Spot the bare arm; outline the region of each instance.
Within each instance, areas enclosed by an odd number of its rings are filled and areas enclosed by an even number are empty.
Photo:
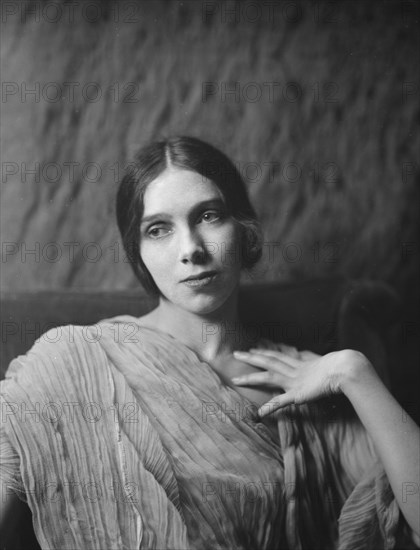
[[[282,389],[286,392],[277,396],[259,410],[261,417],[279,408],[292,404],[302,404],[330,394],[343,392],[351,402],[374,444],[402,513],[413,532],[413,540],[420,546],[420,429],[401,407],[382,382],[372,365],[362,353],[352,350],[346,350],[330,353],[322,357],[310,352],[302,352],[302,358],[296,358],[281,352],[265,350],[253,350],[249,353],[241,353],[235,354],[237,358],[266,370],[259,373],[247,375],[232,380],[237,385],[264,385]]]
[[[354,359],[349,363],[350,368],[342,369],[339,385],[343,393],[347,396],[372,439],[402,513],[413,532],[416,544],[420,546],[420,429],[401,407],[377,375],[373,367],[364,356],[360,358],[349,356]]]

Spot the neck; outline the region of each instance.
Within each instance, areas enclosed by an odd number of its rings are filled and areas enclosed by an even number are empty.
[[[202,360],[211,362],[222,356],[230,354],[235,350],[241,349],[243,345],[242,335],[243,331],[238,318],[237,309],[238,291],[236,290],[228,300],[216,311],[206,315],[199,315],[182,309],[162,297],[157,308],[150,314],[149,318],[153,324],[194,350]]]

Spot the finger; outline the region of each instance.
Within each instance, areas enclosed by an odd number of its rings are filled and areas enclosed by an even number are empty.
[[[263,348],[265,349],[253,348],[248,351],[252,351],[275,355],[277,353],[283,353],[293,358],[298,359],[300,358],[300,353],[295,347],[280,343],[281,344],[277,344],[277,345],[279,349],[269,349]]]
[[[260,354],[269,357],[277,358],[282,360],[289,361],[291,365],[296,366],[299,364],[300,357],[300,353],[296,349],[294,353],[290,353],[286,350],[281,350],[263,349],[253,348],[248,351],[251,353]]]
[[[274,357],[265,355],[260,353],[238,352],[235,351],[233,354],[235,358],[242,361],[250,364],[259,368],[263,368],[267,370],[273,370],[277,372],[286,372],[291,375],[295,372],[292,364],[288,363],[285,357],[281,358],[278,356]]]
[[[318,359],[322,356],[308,350],[304,350],[300,352],[300,358],[305,361],[307,360],[311,360]]]
[[[248,364],[258,368],[276,372],[282,374],[286,374],[289,376],[295,376],[295,368],[288,364],[283,360],[276,357],[270,357],[260,354],[256,353],[240,352],[234,352],[233,354],[235,358]]]
[[[252,348],[248,350],[251,353],[260,354],[265,356],[270,357],[278,358],[283,356],[284,355],[288,355],[288,353],[282,350],[283,351],[268,349],[264,349]]]
[[[277,396],[263,405],[259,408],[258,413],[259,417],[262,418],[268,415],[273,413],[281,408],[295,403],[295,399],[293,393],[294,392],[287,392],[278,396]]]
[[[281,351],[292,357],[299,359],[300,357],[300,351],[298,351],[296,347],[292,346],[282,343],[280,343],[279,346]]]
[[[254,386],[261,385],[278,388],[280,387],[283,388],[285,381],[287,384],[287,376],[267,371],[265,372],[252,373],[232,378],[231,381],[236,385],[245,386],[250,385]]]

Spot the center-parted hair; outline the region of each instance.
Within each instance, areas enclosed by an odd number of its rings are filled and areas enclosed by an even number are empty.
[[[160,292],[140,255],[140,226],[144,211],[144,197],[147,186],[169,167],[174,167],[195,172],[210,180],[220,189],[227,208],[227,212],[243,230],[240,248],[242,267],[248,269],[254,266],[261,257],[262,249],[260,227],[256,214],[249,200],[245,184],[238,171],[229,158],[215,147],[199,139],[186,136],[179,136],[164,140],[153,142],[141,148],[136,154],[120,183],[116,200],[117,221],[126,254],[136,276],[150,294],[159,296]]]

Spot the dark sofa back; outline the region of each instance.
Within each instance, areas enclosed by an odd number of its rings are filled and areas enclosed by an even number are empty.
[[[247,334],[251,339],[265,337],[293,345],[300,349],[308,349],[321,353],[350,347],[364,352],[380,371],[386,371],[390,340],[389,332],[398,317],[398,298],[390,288],[382,283],[369,281],[351,281],[340,278],[297,283],[255,284],[242,287],[239,300],[241,317],[247,324]],[[49,329],[67,324],[86,325],[94,324],[103,319],[125,314],[140,316],[151,310],[156,303],[139,291],[111,291],[91,292],[70,290],[68,291],[26,292],[2,294],[1,323],[2,338],[1,365],[2,378],[10,361],[18,355],[26,353],[38,338]]]

